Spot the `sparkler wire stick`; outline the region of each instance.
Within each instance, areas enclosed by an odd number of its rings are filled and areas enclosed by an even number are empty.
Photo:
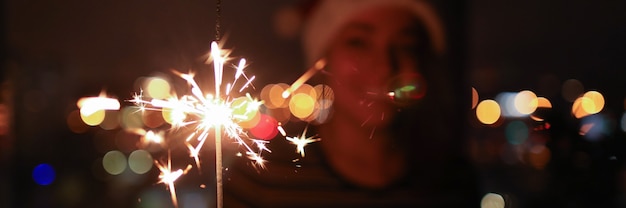
[[[223,198],[222,175],[222,158],[221,135],[221,128],[218,124],[215,128],[215,141],[216,173],[216,186],[217,208],[223,208]],[[216,88],[215,92],[218,99],[219,97],[219,85],[221,85],[222,77],[222,71],[223,63],[217,63],[222,61],[218,50],[214,50],[218,52],[214,54],[214,63],[215,82]],[[220,31],[221,27],[220,23],[221,19],[221,0],[217,0],[216,5],[216,23],[215,27],[216,31],[216,41],[220,41]],[[217,48],[217,43],[214,41],[210,48]],[[218,71],[218,64],[222,65]],[[219,56],[215,56],[216,54]]]
[[[316,61],[314,65],[311,67],[300,77],[286,90],[282,93],[282,97],[285,98],[289,97],[289,96],[303,84],[307,81],[314,75],[325,67],[326,63],[325,59],[321,59],[317,61]]]
[[[215,127],[215,145],[216,151],[215,149],[216,165],[216,188],[217,202],[217,206],[218,208],[222,208],[223,206],[223,194],[222,173],[222,157],[221,136],[221,128],[219,125]]]

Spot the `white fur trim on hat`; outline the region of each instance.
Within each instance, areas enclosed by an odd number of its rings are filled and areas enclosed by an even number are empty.
[[[304,26],[303,33],[304,51],[309,64],[313,63],[324,55],[328,45],[335,33],[355,15],[368,9],[383,6],[391,6],[410,9],[417,18],[424,24],[432,42],[434,50],[437,54],[442,54],[445,50],[445,41],[443,28],[441,23],[435,12],[426,2],[419,0],[327,0],[323,0],[314,10],[309,19]]]

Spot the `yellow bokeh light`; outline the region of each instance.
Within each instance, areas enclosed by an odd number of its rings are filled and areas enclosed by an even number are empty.
[[[475,109],[477,105],[479,100],[479,96],[477,90],[473,87],[471,88],[472,92],[472,98],[471,109]]]
[[[113,150],[115,151],[110,151],[105,154],[102,160],[102,165],[106,172],[112,175],[118,175],[122,173],[126,168],[127,164],[127,161],[125,155],[119,151]]]
[[[81,112],[81,118],[85,124],[92,126],[96,126],[100,124],[104,121],[105,117],[105,110],[97,110],[90,114],[85,114]]]
[[[593,101],[588,98],[584,97],[578,97],[574,102],[572,106],[572,114],[577,118],[581,118],[590,115],[587,111],[584,110],[583,105],[588,105],[590,106],[586,108],[596,108],[589,105],[594,105]]]
[[[292,114],[296,117],[301,119],[305,119],[313,113],[315,105],[315,101],[309,94],[303,93],[297,93],[291,97],[291,99],[289,103],[289,108]]]
[[[501,195],[494,193],[488,193],[482,198],[481,203],[481,208],[503,208],[505,207],[505,203],[504,199]]]
[[[254,127],[260,122],[261,118],[261,112],[260,114],[257,110],[256,113],[251,115],[250,119],[246,120],[243,120],[238,122],[239,126],[240,126],[245,129],[249,129]]]
[[[537,108],[538,107],[539,108],[552,108],[552,104],[551,103],[547,98],[543,97],[539,97],[537,98],[538,102]]]
[[[588,99],[582,100],[585,101],[581,103],[582,105],[582,109],[586,112],[590,114],[595,114],[599,112],[603,109],[605,102],[604,98],[602,94],[596,91],[587,91],[583,96],[583,97]]]
[[[232,114],[239,125],[243,128],[251,128],[257,125],[260,120],[259,103],[255,101],[248,97],[239,97],[234,99],[231,103]]]
[[[254,101],[246,97],[239,97],[234,99],[231,103],[231,105],[232,113],[235,119],[239,121],[246,121],[250,120],[255,117],[256,114],[258,114],[258,106],[254,106]]]
[[[484,124],[492,124],[494,123],[500,118],[501,114],[501,109],[497,102],[493,100],[484,100],[479,103],[476,109],[476,115],[479,121]]]
[[[171,88],[169,83],[165,80],[161,78],[149,78],[151,79],[147,79],[147,81],[145,84],[145,92],[147,96],[158,99],[165,99],[170,97],[170,92]]]
[[[519,113],[527,115],[533,113],[536,109],[538,105],[538,100],[536,94],[533,92],[528,90],[524,90],[516,94],[514,100],[514,104],[515,108]]]

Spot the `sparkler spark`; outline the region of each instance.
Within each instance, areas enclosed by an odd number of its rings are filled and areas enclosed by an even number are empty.
[[[307,128],[306,127],[302,134],[298,137],[286,137],[286,139],[296,146],[296,153],[302,154],[300,155],[305,158],[305,150],[304,148],[307,144],[319,141],[322,139],[317,137],[317,135],[314,135],[310,137],[306,137]]]
[[[168,155],[168,159],[167,164],[163,164],[162,162],[156,160],[154,161],[156,166],[157,166],[160,171],[159,179],[160,179],[158,183],[162,183],[166,185],[170,192],[171,199],[175,207],[178,205],[174,183],[178,178],[185,174],[191,169],[191,165],[189,165],[183,170],[184,169],[179,169],[173,172],[172,173],[171,164],[171,159]]]
[[[326,65],[326,63],[325,59],[320,59],[300,77],[286,90],[282,93],[282,98],[287,98],[303,84],[316,74],[318,72],[323,70]]]

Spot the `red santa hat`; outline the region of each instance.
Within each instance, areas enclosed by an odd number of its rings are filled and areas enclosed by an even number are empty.
[[[443,27],[434,9],[426,2],[422,0],[322,0],[312,5],[307,18],[305,18],[302,32],[304,52],[308,63],[313,63],[324,56],[325,51],[333,36],[354,16],[369,9],[380,7],[394,7],[407,9],[413,13],[423,24],[432,42],[434,52],[441,55],[445,50],[445,40]]]

